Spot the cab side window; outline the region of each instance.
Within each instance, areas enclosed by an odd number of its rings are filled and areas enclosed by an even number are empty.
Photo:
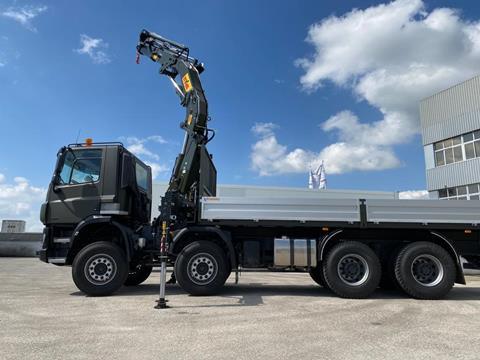
[[[148,177],[148,170],[143,166],[140,163],[136,162],[135,165],[136,174],[137,186],[142,189],[146,191],[148,190],[148,182],[149,184]]]
[[[60,175],[60,184],[64,185],[71,184],[93,183],[99,180],[101,170],[102,156],[102,149],[83,149],[81,150],[76,150],[70,151],[66,154],[63,166]]]

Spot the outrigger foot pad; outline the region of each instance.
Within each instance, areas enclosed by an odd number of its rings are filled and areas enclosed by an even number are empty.
[[[156,309],[165,309],[170,307],[167,304],[168,300],[162,299],[158,299],[160,300],[156,300],[157,303],[158,304],[153,307]]]

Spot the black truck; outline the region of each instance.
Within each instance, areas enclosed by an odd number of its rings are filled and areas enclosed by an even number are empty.
[[[231,274],[244,270],[262,269],[309,272],[315,282],[345,298],[366,298],[379,287],[398,287],[414,298],[437,299],[446,295],[455,283],[465,284],[462,262],[478,269],[480,262],[480,247],[478,225],[480,221],[480,202],[471,201],[359,199],[216,197],[216,170],[207,148],[215,133],[208,126],[208,105],[200,80],[204,65],[190,55],[188,47],[143,30],[136,51],[160,65],[160,73],[170,79],[187,114],[180,127],[186,132],[183,147],[175,162],[168,188],[161,200],[160,215],[151,222],[152,186],[151,169],[119,143],[95,143],[88,141],[63,147],[58,152],[56,166],[40,216],[45,225],[40,260],[48,263],[71,266],[73,280],[79,289],[88,295],[109,295],[123,286],[135,286],[146,280],[154,267],[163,265],[163,277],[167,266],[173,266],[176,279],[183,289],[193,295],[209,295],[217,293]]]

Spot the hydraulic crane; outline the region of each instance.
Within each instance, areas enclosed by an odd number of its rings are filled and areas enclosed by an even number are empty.
[[[141,55],[147,56],[153,61],[160,64],[159,73],[168,77],[181,101],[181,105],[186,108],[185,120],[179,126],[185,130],[185,134],[182,149],[176,159],[167,190],[161,202],[160,215],[153,225],[157,228],[156,234],[160,235],[161,272],[160,297],[157,308],[166,308],[165,293],[167,253],[170,232],[180,227],[184,227],[188,222],[195,221],[198,215],[198,201],[203,196],[216,196],[216,171],[212,161],[212,156],[208,153],[206,145],[215,135],[214,130],[207,128],[208,117],[208,103],[200,79],[200,75],[204,70],[203,64],[189,55],[189,50],[186,46],[164,38],[157,34],[143,30],[140,34],[139,42],[137,46],[137,64]],[[177,77],[181,79],[180,85],[176,80]]]
[[[208,153],[206,145],[214,136],[214,131],[206,126],[209,119],[208,112],[208,103],[200,79],[200,75],[204,70],[203,64],[196,59],[189,56],[189,49],[185,46],[164,38],[157,34],[143,30],[140,35],[137,51],[139,55],[143,55],[160,64],[159,73],[168,77],[181,101],[181,105],[186,108],[185,120],[179,126],[186,131],[181,153],[177,156],[162,207],[161,218],[167,220],[172,220],[172,215],[178,223],[184,224],[187,220],[194,220],[196,213],[188,210],[194,210],[196,201],[203,196],[215,196],[216,190],[216,171],[211,160],[212,156]],[[173,210],[165,219],[163,215],[169,212],[168,206]],[[176,78],[181,78],[181,83],[176,82]]]

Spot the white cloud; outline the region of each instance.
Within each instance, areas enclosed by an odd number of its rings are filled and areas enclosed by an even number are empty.
[[[18,51],[14,51],[7,54],[7,53],[0,50],[0,67],[4,67],[8,65],[10,63],[12,63],[12,60],[16,60],[19,59],[21,55],[20,54]]]
[[[145,161],[146,164],[151,167],[152,173],[152,178],[154,179],[158,177],[159,175],[163,173],[167,173],[171,171],[171,168],[164,164],[158,163],[157,162]]]
[[[165,164],[157,162],[160,160],[160,156],[154,153],[154,152],[147,148],[147,144],[152,142],[160,144],[165,144],[169,142],[159,135],[153,135],[145,138],[140,138],[132,136],[128,137],[121,137],[120,140],[126,142],[127,149],[137,156],[143,159],[144,162],[152,168],[152,176],[154,179],[159,175],[166,172],[170,171],[170,167]]]
[[[134,154],[138,156],[143,156],[141,155],[157,160],[159,160],[159,156],[146,148],[143,142],[138,142],[137,143],[133,143],[128,146],[128,150],[132,152]]]
[[[256,123],[251,130],[259,138],[256,143],[252,145],[251,160],[252,168],[262,176],[275,175],[289,173],[300,173],[308,171],[311,168],[315,168],[323,160],[325,163],[326,172],[330,174],[339,174],[350,171],[359,170],[382,170],[399,166],[399,161],[395,156],[391,150],[382,146],[355,144],[341,142],[330,145],[318,152],[311,151],[299,148],[289,150],[286,146],[279,143],[273,129],[278,127],[272,123]]]
[[[269,136],[274,134],[274,130],[278,128],[278,125],[275,124],[271,122],[267,122],[269,123],[255,123],[251,130],[254,134],[263,137]]]
[[[7,65],[7,61],[5,60],[5,56],[3,52],[0,52],[0,67],[3,67]]]
[[[158,135],[153,135],[155,136],[151,136],[144,138],[140,138],[132,136],[130,137],[122,137],[121,140],[126,141],[128,150],[138,156],[142,156],[142,155],[155,160],[159,160],[159,156],[151,151],[146,147],[146,143],[151,142],[156,142],[162,144],[168,143],[162,137]]]
[[[259,137],[259,140],[252,146],[251,159],[252,168],[257,171],[263,176],[285,173],[300,172],[306,171],[309,163],[313,160],[314,154],[301,149],[295,149],[289,152],[286,146],[279,144],[273,130],[277,126],[271,123],[257,123],[251,129],[253,133]]]
[[[168,143],[162,136],[158,135],[155,135],[147,137],[147,140],[153,141],[158,143],[160,144],[164,144]]]
[[[109,55],[104,50],[108,48],[108,44],[103,39],[99,38],[92,38],[84,34],[80,35],[81,48],[73,50],[78,53],[88,55],[95,64],[107,64],[111,62]]]
[[[16,7],[11,7],[1,13],[2,16],[6,17],[18,22],[27,29],[36,33],[37,29],[32,24],[33,19],[48,9],[47,6],[40,5],[32,6]]]
[[[380,120],[368,119],[361,121],[352,112],[342,111],[321,124],[323,131],[337,131],[339,140],[322,151],[326,155],[335,151],[337,156],[355,159],[357,154],[366,151],[379,155],[371,162],[382,168],[388,168],[402,164],[394,155],[393,146],[409,142],[419,131],[418,104],[421,99],[478,74],[480,70],[480,21],[464,21],[456,10],[448,8],[439,8],[427,11],[422,0],[399,0],[388,3],[370,7],[363,10],[355,9],[341,16],[331,16],[311,26],[306,40],[316,49],[313,57],[296,60],[305,72],[300,81],[303,88],[309,92],[319,89],[327,81],[352,92],[355,97],[379,110],[382,115]],[[350,171],[352,167],[332,162],[339,172]]]
[[[405,191],[399,192],[399,198],[402,199],[414,199],[412,200],[419,199],[427,199],[429,198],[427,190],[407,190],[409,191]]]
[[[6,177],[2,174],[0,174],[0,219],[16,219],[25,220],[27,223],[27,231],[41,231],[43,226],[39,220],[39,212],[41,203],[45,200],[46,192],[45,188],[36,187],[31,185],[28,180],[22,177],[15,177],[12,183],[6,182]]]

